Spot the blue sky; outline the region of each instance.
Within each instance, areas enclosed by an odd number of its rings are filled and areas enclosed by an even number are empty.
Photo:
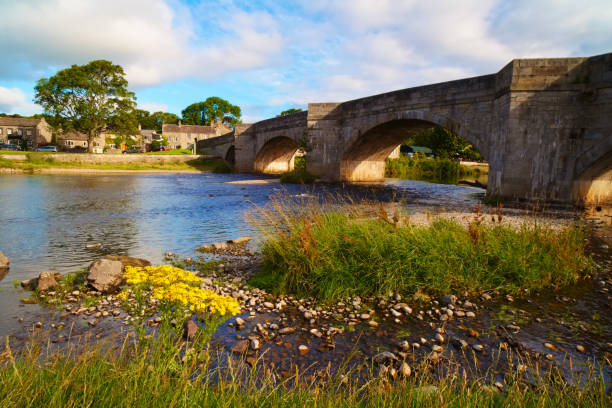
[[[4,16],[0,41],[0,112],[29,114],[41,111],[32,101],[34,82],[72,64],[82,64],[94,59],[108,59],[123,66],[141,108],[179,113],[186,105],[217,95],[243,108],[243,121],[249,122],[271,117],[290,107],[306,108],[308,102],[341,101],[402,88],[496,72],[513,58],[583,56],[612,52],[612,6],[609,0],[570,1],[560,0],[522,0],[506,1],[484,0],[296,0],[214,1],[202,0],[0,0],[0,15]]]

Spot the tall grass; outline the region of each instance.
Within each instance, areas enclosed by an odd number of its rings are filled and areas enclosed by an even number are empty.
[[[392,380],[386,377],[373,377],[364,383],[353,382],[350,372],[336,373],[326,372],[320,380],[305,380],[301,373],[294,371],[290,378],[281,379],[258,359],[253,370],[238,361],[213,352],[204,341],[186,342],[174,341],[169,337],[141,344],[127,341],[114,347],[91,346],[75,354],[61,353],[46,355],[41,347],[36,346],[16,356],[8,346],[1,355],[0,376],[0,407],[293,407],[493,407],[604,407],[610,405],[604,378],[592,376],[572,383],[584,384],[581,388],[570,385],[552,371],[541,371],[528,385],[517,371],[510,370],[505,377],[502,391],[495,388],[486,377],[467,379],[457,370],[450,370],[445,377],[434,376],[427,365],[414,367],[412,376],[406,379]]]
[[[396,213],[391,216],[381,207],[376,216],[358,211],[356,206],[328,205],[311,202],[307,205],[295,206],[277,201],[248,218],[262,233],[263,272],[251,282],[279,292],[288,292],[303,296],[315,296],[322,300],[330,300],[355,295],[370,295],[381,296],[393,291],[408,295],[420,292],[436,295],[468,292],[472,294],[493,290],[513,294],[527,293],[547,287],[556,287],[571,284],[592,268],[592,261],[584,250],[584,232],[578,227],[569,227],[556,230],[537,223],[525,223],[516,229],[500,222],[489,226],[476,218],[467,228],[454,220],[442,218],[433,219],[430,225],[412,225],[409,218]]]
[[[385,175],[388,177],[412,179],[453,184],[457,182],[460,178],[468,176],[480,176],[480,169],[470,169],[469,167],[462,165],[458,162],[443,158],[425,158],[417,155],[413,157],[404,156],[394,159],[387,159],[385,165]]]

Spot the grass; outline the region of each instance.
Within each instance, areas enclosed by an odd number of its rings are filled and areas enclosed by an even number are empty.
[[[171,150],[164,151],[148,152],[144,154],[151,155],[190,155],[194,152],[190,149],[173,149]]]
[[[581,388],[570,385],[552,370],[548,372],[541,370],[531,385],[525,383],[518,372],[509,370],[504,379],[503,390],[497,390],[485,376],[467,380],[458,372],[449,372],[442,378],[434,376],[426,365],[413,367],[413,375],[405,379],[392,380],[375,376],[364,384],[353,383],[349,374],[329,373],[320,381],[305,380],[301,373],[295,373],[289,378],[281,381],[259,360],[254,371],[234,360],[224,369],[215,368],[212,364],[215,355],[207,345],[210,334],[205,333],[193,343],[176,341],[176,336],[161,334],[142,341],[128,340],[114,347],[88,346],[79,354],[57,353],[47,355],[43,345],[35,344],[16,356],[8,345],[0,356],[0,406],[5,407],[203,407],[440,407],[604,407],[610,404],[604,377],[590,377],[585,379]]]
[[[355,295],[374,296],[385,296],[392,291],[406,296],[421,293],[438,296],[450,293],[465,293],[476,294],[489,291],[511,294],[525,294],[545,288],[555,288],[571,284],[593,269],[593,262],[584,250],[585,235],[580,227],[574,226],[556,230],[538,223],[525,223],[517,229],[498,222],[489,226],[476,217],[467,228],[456,221],[441,217],[432,219],[430,225],[411,225],[410,218],[394,214],[392,220],[381,206],[377,215],[356,210],[356,206],[329,205],[313,202],[292,206],[286,202],[276,201],[249,216],[249,222],[259,229],[263,237],[261,248],[263,259],[263,270],[250,283],[278,293],[293,293],[299,296],[315,296],[321,300],[328,301]]]
[[[460,179],[464,177],[471,176],[478,177],[481,173],[480,168],[472,169],[453,160],[437,158],[433,159],[418,157],[401,156],[400,158],[394,159],[387,159],[385,166],[385,176],[389,177],[420,180],[442,183],[454,184]]]
[[[232,168],[222,160],[205,158],[186,161],[160,159],[154,163],[101,163],[67,162],[55,160],[52,155],[41,153],[27,153],[27,160],[21,161],[16,161],[0,158],[0,168],[8,168],[34,172],[34,171],[42,169],[58,168],[63,169],[76,169],[81,168],[85,169],[106,170],[162,170],[173,171],[177,170],[182,171],[200,171],[220,173],[232,172]]]

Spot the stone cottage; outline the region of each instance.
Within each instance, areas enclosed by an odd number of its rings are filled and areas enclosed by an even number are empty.
[[[5,117],[0,117],[0,143],[4,143],[13,144],[21,146],[23,150],[31,150],[44,145],[52,141],[52,131],[44,118],[27,118]]]
[[[187,125],[183,125],[179,119],[178,124],[162,124],[162,134],[168,138],[169,145],[172,149],[183,148],[191,149],[197,141],[223,135],[232,131],[233,129],[220,121],[216,122],[211,126]]]

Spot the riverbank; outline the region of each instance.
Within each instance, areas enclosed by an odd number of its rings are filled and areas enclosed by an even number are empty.
[[[0,158],[0,173],[8,174],[19,173],[43,173],[58,174],[98,172],[136,171],[171,172],[214,172],[218,173],[231,172],[232,168],[222,160],[208,157],[198,156],[193,157],[187,156],[175,156],[125,155],[104,155],[70,154],[56,155],[29,153],[23,159],[15,160],[10,160],[6,158]],[[20,157],[18,155],[4,157]]]
[[[434,406],[440,398],[468,405],[494,401],[511,406],[536,402],[545,406],[549,404],[605,405],[610,368],[605,362],[612,352],[609,316],[602,314],[610,300],[611,278],[601,271],[580,277],[573,286],[559,287],[555,281],[541,282],[537,296],[528,296],[523,292],[509,296],[495,285],[484,291],[445,291],[446,295],[419,289],[410,296],[400,290],[385,293],[342,296],[331,303],[268,289],[253,279],[268,260],[264,241],[262,255],[252,255],[249,247],[224,243],[213,247],[213,254],[183,259],[168,253],[167,260],[183,271],[194,271],[193,279],[182,272],[172,273],[203,290],[240,301],[240,314],[219,320],[178,307],[172,317],[162,303],[156,302],[142,273],[118,294],[101,294],[83,284],[85,274],[64,277],[60,287],[33,293],[36,300],[61,309],[57,320],[23,323],[32,328],[27,337],[41,333],[52,358],[48,369],[37,365],[37,355],[13,353],[14,363],[0,373],[0,383],[8,387],[16,380],[13,367],[32,378],[31,388],[43,381],[50,392],[36,395],[40,403],[50,398],[71,402],[76,394],[61,382],[95,384],[90,393],[97,396],[104,387],[97,388],[100,381],[114,388],[120,384],[103,380],[107,367],[112,367],[114,380],[129,381],[129,389],[99,397],[116,405],[145,403],[131,387],[141,390],[159,386],[160,377],[173,384],[191,401],[215,401],[222,397],[239,404],[271,403],[275,407],[287,401],[300,405],[303,401],[336,404],[341,396],[353,403],[396,405],[416,402]],[[88,331],[93,343],[85,348],[87,357],[74,361],[65,359],[65,351],[80,347]],[[113,339],[108,353],[95,351],[115,333],[138,333],[138,340]],[[503,215],[503,219],[481,221],[520,230],[519,222]],[[180,395],[170,391],[155,398],[155,403],[166,404]],[[314,246],[303,240],[303,250],[316,249],[325,253],[321,237]],[[435,228],[437,217],[424,214],[418,221]],[[609,272],[610,262],[604,258],[595,260]],[[451,218],[474,219],[474,214],[455,214]],[[345,240],[359,239],[357,235],[344,231]],[[352,257],[365,270],[372,265]],[[438,236],[452,250],[455,240],[445,240]],[[393,255],[405,263],[404,252]],[[575,371],[571,364],[582,367],[582,375]],[[390,224],[379,214],[377,223]],[[567,228],[567,221],[562,221],[556,228]],[[310,215],[314,224],[321,216]],[[146,287],[138,289],[139,282],[145,282]],[[31,398],[25,392],[18,398]],[[278,388],[289,388],[277,395]],[[393,223],[393,213],[386,214]],[[186,340],[177,341],[184,333]],[[33,365],[43,374],[36,374]]]
[[[488,165],[470,162],[465,164],[447,159],[439,158],[432,158],[403,156],[393,159],[387,159],[385,163],[385,176],[387,177],[429,181],[429,182],[449,184],[455,184],[463,178],[478,178],[488,174]]]

